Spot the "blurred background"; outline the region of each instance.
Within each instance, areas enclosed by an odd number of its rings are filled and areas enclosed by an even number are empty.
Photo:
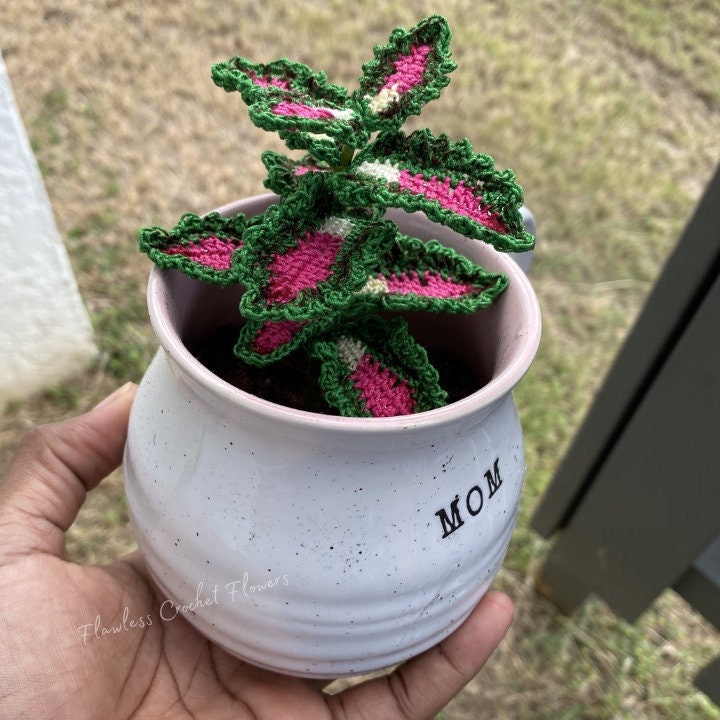
[[[263,62],[285,55],[327,72],[330,80],[354,89],[363,64],[396,26],[408,27],[430,13],[441,12],[454,28],[453,53],[459,66],[441,97],[408,125],[470,139],[476,150],[493,155],[500,167],[513,167],[538,225],[538,243],[530,275],[543,308],[544,336],[536,363],[515,393],[525,430],[528,469],[521,518],[497,586],[515,598],[518,615],[508,637],[486,668],[440,716],[446,720],[694,719],[720,718],[720,711],[691,686],[694,673],[718,652],[719,634],[669,591],[633,626],[620,622],[596,600],[571,617],[562,617],[533,591],[533,577],[548,547],[527,525],[532,513],[720,157],[720,10],[715,2],[655,0],[495,0],[444,0],[442,7],[423,0],[388,2],[199,0],[143,2],[139,0],[0,0],[0,50],[95,332],[98,358],[73,379],[11,404],[0,418],[0,464],[4,467],[23,433],[34,425],[79,413],[128,379],[138,381],[157,346],[148,323],[144,295],[150,262],[137,251],[137,229],[150,223],[171,227],[184,211],[205,212],[238,197],[264,192],[260,151],[284,146],[251,124],[240,97],[218,90],[209,78],[210,63],[238,54]],[[69,553],[77,561],[103,563],[134,549],[119,472],[93,493],[69,536]]]

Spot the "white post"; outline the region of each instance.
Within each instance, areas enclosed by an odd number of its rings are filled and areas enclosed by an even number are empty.
[[[0,410],[7,401],[18,398],[64,379],[83,368],[96,353],[89,319],[81,298],[62,240],[56,227],[48,196],[15,103],[5,66],[0,54]]]

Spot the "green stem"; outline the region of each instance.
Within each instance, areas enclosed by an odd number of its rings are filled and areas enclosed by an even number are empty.
[[[340,165],[331,167],[333,172],[337,172],[343,170],[348,167],[351,163],[354,155],[355,149],[348,146],[343,145],[341,153]]]

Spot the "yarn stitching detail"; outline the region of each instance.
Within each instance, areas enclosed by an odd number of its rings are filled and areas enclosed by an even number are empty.
[[[243,236],[248,227],[254,222],[241,214],[225,219],[215,212],[202,216],[190,213],[184,214],[173,228],[167,231],[158,226],[142,229],[139,236],[139,248],[149,256],[155,264],[164,269],[178,269],[191,277],[212,284],[229,285],[238,283],[237,269],[234,264],[235,253],[243,247]]]
[[[447,400],[447,394],[440,388],[438,372],[428,363],[426,350],[411,337],[404,319],[397,317],[387,320],[374,315],[354,322],[337,325],[310,346],[310,355],[321,361],[320,384],[328,403],[343,415],[385,417],[413,412],[420,412],[442,406]]]

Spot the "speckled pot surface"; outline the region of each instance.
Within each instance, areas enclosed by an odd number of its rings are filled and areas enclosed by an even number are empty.
[[[162,346],[143,379],[132,412],[125,461],[127,502],[139,547],[161,592],[169,599],[161,606],[161,621],[174,622],[180,615],[228,651],[256,665],[297,676],[325,678],[367,672],[398,663],[437,643],[459,626],[490,585],[503,560],[516,519],[524,469],[522,434],[511,391],[532,362],[540,337],[540,312],[531,286],[515,262],[482,243],[470,241],[417,215],[390,214],[407,234],[437,238],[487,266],[510,275],[510,286],[493,309],[461,317],[420,315],[407,318],[417,339],[458,350],[472,363],[483,386],[471,396],[441,409],[412,416],[375,419],[339,418],[292,410],[254,397],[225,383],[197,362],[184,345],[237,315],[237,291],[207,287],[175,272],[152,271],[147,295],[153,327]],[[222,212],[260,213],[274,198],[265,195],[225,206]]]

